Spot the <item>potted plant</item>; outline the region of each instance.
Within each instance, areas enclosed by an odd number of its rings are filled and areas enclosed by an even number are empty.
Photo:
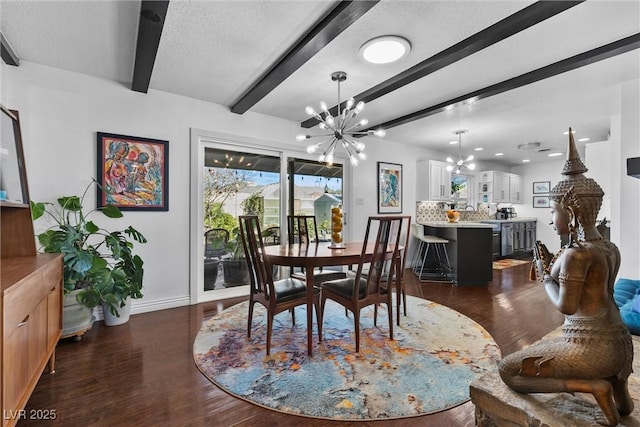
[[[37,220],[46,214],[56,223],[37,236],[43,251],[63,253],[64,288],[65,296],[73,294],[77,302],[91,310],[102,303],[107,325],[109,315],[120,317],[119,309],[126,308],[129,298],[142,298],[143,260],[133,253],[134,242],[146,243],[146,238],[131,226],[121,231],[109,231],[98,226],[89,217],[97,211],[110,218],[119,218],[123,216],[120,210],[116,206],[109,204],[102,208],[85,213],[83,203],[88,190],[93,184],[99,185],[95,180],[87,186],[82,196],[65,196],[57,199],[57,204],[46,202],[31,202],[33,219]],[[65,325],[64,337],[73,335],[74,325]],[[128,320],[128,313],[124,320]]]
[[[225,286],[229,287],[249,284],[249,272],[247,262],[245,258],[243,249],[239,234],[239,229],[237,226],[233,231],[234,239],[230,240],[227,245],[229,256],[222,259]]]

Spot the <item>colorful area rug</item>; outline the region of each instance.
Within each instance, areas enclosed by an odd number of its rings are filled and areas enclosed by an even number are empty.
[[[506,259],[505,259],[500,259],[502,260],[497,260],[493,262],[493,269],[497,269],[499,270],[513,267],[519,265],[526,264],[530,264],[531,260]]]
[[[292,327],[290,313],[284,312],[275,317],[271,355],[266,357],[266,310],[256,303],[251,340],[246,337],[248,302],[233,306],[205,322],[194,342],[194,359],[201,372],[220,388],[237,397],[261,406],[282,412],[316,418],[340,420],[373,420],[412,417],[449,409],[469,400],[469,385],[475,376],[493,370],[500,357],[499,348],[487,331],[464,315],[434,302],[407,296],[408,317],[401,317],[401,326],[394,325],[394,341],[389,339],[386,307],[379,307],[377,328],[373,326],[373,306],[362,311],[360,354],[355,353],[353,318],[351,312],[347,318],[343,307],[328,299],[323,324],[323,342],[318,344],[314,333],[314,356],[307,356],[306,307],[296,308],[296,325]]]

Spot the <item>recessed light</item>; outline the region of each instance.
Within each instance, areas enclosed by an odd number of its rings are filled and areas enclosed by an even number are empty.
[[[450,111],[454,109],[454,104],[449,104],[451,105],[447,105],[444,109],[446,110],[444,111]]]
[[[502,156],[505,154],[501,152],[498,153],[495,153],[495,156]]]
[[[526,163],[530,162],[530,159],[524,159],[523,158],[522,163]]]
[[[563,155],[563,153],[561,152],[556,152],[548,154],[549,157],[554,157]]]
[[[481,147],[477,147],[473,150],[478,151],[483,151],[483,148]]]
[[[569,135],[567,134],[570,132],[566,131],[562,133],[565,135]],[[572,130],[572,134],[574,134],[577,132],[574,130]]]
[[[590,140],[590,138],[581,138],[577,140],[580,142],[585,142]]]
[[[453,140],[448,142],[450,143],[448,144],[453,145],[458,143],[458,142],[457,140]]]
[[[375,64],[385,64],[397,61],[408,54],[411,48],[409,41],[404,38],[397,36],[388,35],[386,36],[377,37],[366,42],[360,49],[361,56],[368,62]]]

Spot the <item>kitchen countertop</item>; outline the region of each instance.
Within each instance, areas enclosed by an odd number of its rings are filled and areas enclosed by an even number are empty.
[[[482,222],[487,223],[500,223],[521,222],[527,222],[536,221],[539,219],[536,217],[515,217],[517,218],[507,219],[492,219],[482,220]]]
[[[481,222],[473,221],[461,221],[452,223],[447,221],[427,221],[418,224],[431,227],[456,228],[492,228],[491,224]]]

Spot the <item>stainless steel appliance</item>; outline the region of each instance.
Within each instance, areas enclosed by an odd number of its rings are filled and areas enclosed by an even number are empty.
[[[508,207],[506,208],[501,208],[497,211],[496,216],[497,219],[510,219],[515,218],[518,216],[517,215],[514,208],[512,207]]]
[[[494,260],[501,256],[501,227],[500,223],[494,223],[492,230],[492,255]]]
[[[501,255],[502,257],[514,254],[513,226],[513,223],[501,223]]]

